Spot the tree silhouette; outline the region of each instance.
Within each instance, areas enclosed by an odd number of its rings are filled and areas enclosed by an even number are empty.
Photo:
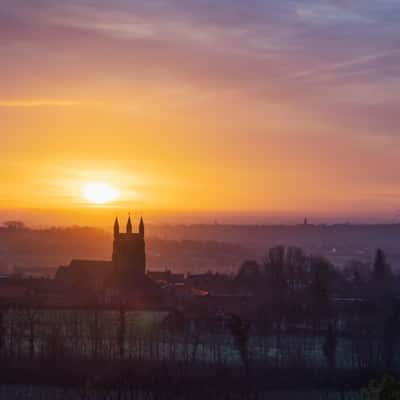
[[[391,274],[390,267],[387,262],[385,253],[381,249],[377,249],[374,261],[373,268],[373,279],[377,282],[381,282],[387,279],[390,275]]]
[[[395,400],[400,399],[400,383],[396,379],[389,375],[385,375],[380,381],[375,381],[371,382],[366,391],[367,398],[385,400]]]
[[[315,276],[313,281],[309,289],[309,309],[311,316],[314,332],[315,333],[320,327],[322,319],[330,316],[331,308],[330,299],[327,287],[325,280],[323,276],[323,271],[316,266],[315,272]]]
[[[333,325],[331,323],[328,325],[328,329],[325,337],[325,341],[323,347],[323,351],[330,369],[334,369],[336,366],[336,356],[337,340],[334,331]]]
[[[117,334],[117,338],[119,354],[120,359],[124,359],[125,353],[126,328],[126,311],[125,306],[121,304],[119,312],[118,330]]]
[[[235,344],[238,350],[240,355],[247,374],[249,374],[250,367],[250,363],[248,351],[248,344],[251,325],[249,322],[245,321],[238,316],[232,314],[230,317],[229,328],[234,339]]]
[[[257,261],[251,260],[247,260],[242,263],[239,269],[237,276],[235,278],[236,285],[237,285],[245,289],[254,293],[262,290],[262,283],[263,277],[260,266]]]

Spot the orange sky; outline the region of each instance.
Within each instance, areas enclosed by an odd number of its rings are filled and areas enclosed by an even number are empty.
[[[102,223],[115,214],[125,214],[131,210],[167,220],[169,215],[222,215],[253,215],[310,216],[392,220],[397,211],[400,193],[398,119],[394,111],[399,99],[399,81],[391,69],[399,60],[399,53],[383,32],[372,34],[369,42],[361,41],[367,12],[328,2],[338,20],[327,20],[316,2],[304,2],[303,8],[293,9],[290,2],[272,2],[267,12],[258,15],[259,2],[254,1],[251,9],[240,3],[227,16],[225,0],[213,8],[186,5],[180,8],[176,2],[130,3],[117,0],[113,6],[100,0],[96,8],[87,1],[72,0],[68,7],[45,0],[32,7],[22,1],[6,1],[0,7],[1,36],[0,43],[0,66],[1,170],[0,217],[22,216],[39,225],[46,210],[51,217],[45,223],[78,224]],[[82,185],[97,180],[109,182],[121,192],[119,200],[105,207],[90,207],[82,196]],[[341,34],[341,25],[351,30],[350,40]],[[282,17],[280,25],[271,17],[274,13]],[[383,66],[385,70],[384,80],[376,71]]]

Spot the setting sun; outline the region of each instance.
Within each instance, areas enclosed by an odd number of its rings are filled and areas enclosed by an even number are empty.
[[[90,182],[85,184],[83,188],[83,196],[88,203],[95,204],[106,204],[111,202],[115,200],[119,197],[119,191],[115,188],[107,183],[103,182]]]

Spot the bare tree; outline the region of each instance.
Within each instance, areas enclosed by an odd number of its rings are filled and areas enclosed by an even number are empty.
[[[332,323],[328,324],[328,329],[325,337],[325,341],[323,347],[323,352],[326,358],[328,366],[331,371],[335,369],[336,365],[336,357],[337,341],[336,337]]]
[[[391,270],[389,265],[387,262],[385,253],[381,249],[377,249],[373,266],[373,278],[375,282],[382,282],[389,278],[391,274]]]
[[[243,364],[245,368],[246,374],[248,376],[250,372],[250,362],[248,344],[249,339],[250,335],[250,330],[251,326],[250,322],[245,321],[238,316],[233,314],[230,316],[229,327],[232,335],[236,346],[241,358]]]
[[[120,306],[119,313],[119,321],[117,337],[119,354],[120,359],[123,359],[125,355],[125,351],[126,329],[126,311],[125,307],[122,303]]]

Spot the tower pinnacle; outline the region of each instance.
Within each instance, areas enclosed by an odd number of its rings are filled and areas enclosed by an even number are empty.
[[[139,225],[139,233],[143,238],[144,236],[144,224],[143,217],[141,217]]]
[[[128,223],[127,221],[127,226],[126,230],[128,234],[131,234],[132,232],[132,227],[131,218],[129,214]]]
[[[119,231],[120,231],[118,218],[116,217],[114,225],[114,237],[117,237],[119,235]]]

